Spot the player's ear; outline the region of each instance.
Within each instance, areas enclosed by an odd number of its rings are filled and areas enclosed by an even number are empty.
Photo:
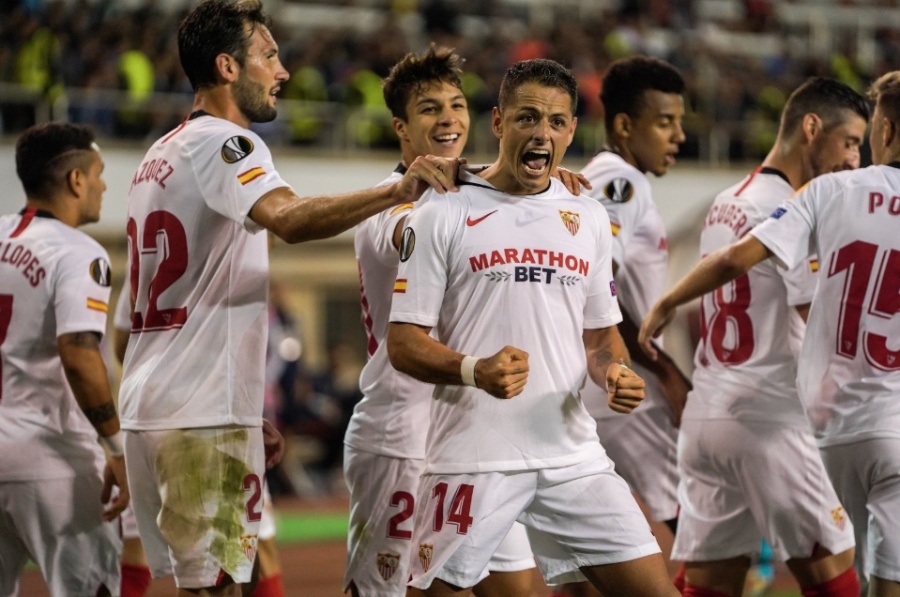
[[[215,60],[215,66],[218,75],[227,82],[231,82],[236,81],[239,73],[239,66],[233,56],[225,53],[220,53]]]
[[[397,117],[392,117],[392,126],[400,140],[403,141],[409,142],[410,139],[406,128],[408,123],[405,121]]]
[[[812,113],[808,113],[804,115],[802,123],[802,130],[805,138],[808,141],[815,137],[819,133],[823,131],[824,127],[821,118],[816,114]]]
[[[502,138],[502,115],[498,106],[492,109],[492,129],[495,135],[498,139]]]
[[[632,123],[630,117],[627,113],[621,112],[613,116],[612,125],[612,131],[614,135],[618,137],[627,138],[630,136],[632,128]]]
[[[84,189],[86,180],[85,179],[85,173],[78,168],[73,168],[65,173],[65,183],[70,194],[81,199]]]

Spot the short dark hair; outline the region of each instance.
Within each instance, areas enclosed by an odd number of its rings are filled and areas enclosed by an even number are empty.
[[[633,118],[637,118],[644,106],[644,92],[650,90],[680,95],[684,93],[685,83],[681,73],[673,66],[662,59],[638,55],[616,60],[610,64],[603,78],[600,99],[604,108],[604,120],[607,131],[612,131],[614,117],[621,112]]]
[[[509,67],[502,80],[500,88],[498,101],[501,112],[511,98],[516,89],[527,83],[535,83],[547,87],[555,87],[568,93],[572,103],[572,113],[576,112],[578,97],[577,82],[571,71],[556,61],[548,59],[531,59],[518,62]]]
[[[876,105],[881,107],[881,112],[895,125],[900,126],[900,71],[891,71],[878,78],[870,87],[867,95]]]
[[[269,27],[270,20],[264,11],[260,0],[203,0],[181,22],[178,32],[179,57],[183,68],[194,90],[216,85],[215,59],[221,52],[233,56],[242,67],[246,58],[250,36],[257,27],[264,26]],[[251,26],[250,31],[246,31],[247,23]]]
[[[17,140],[15,153],[16,171],[27,197],[49,201],[64,183],[66,174],[75,168],[86,168],[86,151],[93,151],[95,138],[93,131],[88,126],[57,122],[50,122],[29,127]]]
[[[461,75],[462,71],[461,66],[463,59],[450,48],[436,46],[432,44],[424,54],[408,53],[392,67],[388,75],[382,82],[383,94],[386,104],[393,116],[406,121],[409,115],[405,112],[410,98],[437,83],[446,83],[462,89]]]
[[[845,84],[831,78],[821,77],[813,77],[808,79],[790,94],[782,113],[779,134],[791,134],[800,127],[804,116],[809,113],[817,114],[823,120],[823,127],[827,130],[842,123],[846,120],[844,112],[848,110],[857,114],[867,122],[869,118],[869,109],[865,98]]]

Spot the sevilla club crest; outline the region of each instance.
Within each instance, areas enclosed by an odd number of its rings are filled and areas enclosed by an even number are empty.
[[[427,544],[420,544],[419,546],[418,553],[419,559],[423,569],[426,573],[429,569],[432,562],[434,546],[433,545]]]
[[[563,223],[569,232],[574,236],[576,235],[580,227],[580,214],[576,212],[559,210],[560,215]]]
[[[398,554],[387,552],[378,552],[376,559],[376,563],[379,573],[384,581],[388,581],[396,571],[399,566],[400,556]]]

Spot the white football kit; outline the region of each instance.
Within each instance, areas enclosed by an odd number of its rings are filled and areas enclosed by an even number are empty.
[[[838,554],[854,546],[853,533],[823,465],[796,391],[796,357],[805,324],[795,307],[810,303],[815,289],[817,262],[812,256],[789,270],[769,260],[758,264],[745,275],[701,298],[701,338],[695,354],[694,386],[684,411],[678,451],[680,473],[679,500],[682,505],[672,558],[696,562],[757,554],[762,537],[767,540],[777,561],[810,557],[819,546]],[[761,167],[717,196],[705,220],[700,242],[701,256],[738,241],[794,193],[786,175],[773,168]]]
[[[390,320],[432,328],[441,342],[461,353],[487,358],[508,344],[529,352],[529,377],[523,393],[510,400],[499,400],[474,387],[436,385],[427,444],[425,472],[419,487],[414,542],[418,557],[413,565],[411,586],[427,588],[435,577],[460,586],[472,586],[485,575],[490,556],[515,520],[525,524],[539,566],[549,584],[583,579],[580,566],[620,562],[660,551],[647,523],[598,441],[595,424],[578,395],[587,375],[582,330],[614,326],[621,318],[612,281],[609,220],[605,212],[595,201],[571,195],[556,178],[542,194],[516,196],[502,193],[480,178],[464,174],[459,192],[441,195],[431,192],[410,214],[404,234]],[[576,508],[560,498],[568,492],[595,496]],[[597,512],[617,511],[614,533],[610,516],[588,516],[593,505]],[[544,516],[560,522],[547,525]]]
[[[364,396],[356,405],[345,435],[344,472],[351,500],[347,564],[344,579],[345,591],[352,582],[360,595],[404,596],[409,575],[416,493],[424,464],[426,438],[433,387],[394,369],[388,360],[386,338],[391,301],[399,260],[393,241],[393,233],[399,221],[409,215],[413,207],[412,203],[388,209],[358,225],[355,235],[355,247],[361,281],[361,303],[367,338],[368,361],[361,374],[360,387]],[[518,524],[513,527],[503,549],[493,557],[489,569],[493,571],[512,571],[533,568],[534,563],[524,528]],[[390,184],[400,179],[405,169],[401,166],[381,184]]]
[[[751,232],[782,262],[791,267],[805,260],[815,248],[822,263],[799,361],[798,390],[830,475],[856,529],[858,551],[867,552],[866,572],[882,578],[900,582],[900,525],[895,514],[900,508],[900,373],[900,318],[896,317],[896,296],[900,287],[900,242],[897,235],[897,218],[900,213],[900,164],[896,163],[817,177],[796,196],[776,209],[767,220]]]
[[[650,184],[646,176],[614,152],[604,151],[597,154],[581,172],[593,186],[592,190],[585,192],[599,201],[608,212],[613,236],[612,257],[617,267],[615,279],[620,307],[637,326],[663,292],[666,280],[668,251],[666,231],[661,217],[653,201]],[[671,423],[670,410],[657,377],[634,360],[631,367],[645,380],[645,399],[633,413],[625,414],[617,413],[608,407],[606,391],[588,378],[582,394],[585,403],[596,420],[601,442],[621,475],[646,504],[653,519],[659,521],[674,520],[678,515],[676,450],[677,430]]]
[[[142,472],[129,478],[141,535],[154,574],[163,574],[169,566],[170,555],[160,548],[168,544],[178,585],[189,587],[212,586],[222,569],[238,582],[249,582],[259,521],[264,469],[261,423],[265,384],[265,358],[268,324],[268,257],[266,236],[248,215],[255,202],[271,190],[288,186],[275,171],[268,148],[256,134],[226,120],[197,111],[179,127],[152,144],[135,174],[129,194],[128,223],[130,285],[135,302],[120,394],[120,402],[129,470]],[[189,528],[159,529],[176,518],[155,515],[163,509],[194,516],[196,504],[180,503],[192,491],[203,491],[201,510],[236,512],[241,525],[226,525],[233,531],[224,538],[217,536],[215,516],[205,516]],[[193,459],[196,466],[214,447],[243,461],[224,468],[221,475],[204,475],[213,468],[197,468],[203,483],[185,486],[199,479],[186,476],[185,466]],[[197,450],[177,462],[140,451],[177,448]]]
[[[0,595],[15,594],[20,574],[30,556],[37,562],[53,596],[94,595],[102,585],[118,596],[120,580],[119,555],[121,548],[117,524],[102,521],[102,473],[106,459],[95,430],[81,410],[71,390],[59,356],[58,336],[80,332],[105,333],[110,287],[110,268],[107,252],[89,236],[55,219],[52,214],[28,207],[19,214],[0,217],[0,454]]]

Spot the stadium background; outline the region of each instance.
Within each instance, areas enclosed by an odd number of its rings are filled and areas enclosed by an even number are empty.
[[[686,129],[688,136],[677,164],[665,178],[650,180],[670,235],[672,281],[696,261],[698,227],[715,192],[741,177],[763,157],[775,136],[778,115],[788,93],[809,75],[834,76],[862,91],[878,75],[900,67],[900,1],[888,0],[553,0],[267,0],[282,60],[293,76],[280,95],[278,120],[256,128],[272,148],[279,171],[302,195],[348,191],[376,184],[393,169],[398,155],[389,115],[381,99],[379,83],[387,68],[407,51],[421,51],[431,41],[454,47],[466,58],[464,84],[472,115],[467,156],[472,163],[491,161],[497,145],[490,132],[489,114],[503,70],[516,59],[554,57],[574,70],[581,86],[578,133],[563,165],[577,171],[603,144],[602,110],[597,99],[603,70],[612,59],[637,52],[665,58],[680,68],[688,81]],[[0,214],[18,210],[24,200],[14,172],[13,146],[17,133],[34,122],[60,118],[90,124],[98,131],[107,166],[102,221],[85,229],[109,249],[117,282],[122,280],[125,258],[125,202],[131,178],[148,143],[180,121],[190,109],[191,92],[178,64],[174,33],[187,0],[0,0],[0,179],[9,183],[0,197]],[[271,479],[279,515],[279,533],[289,595],[338,595],[346,524],[346,499],[340,475],[340,436],[357,393],[355,381],[365,357],[351,232],[330,240],[292,246],[275,242],[271,254],[277,316],[280,400],[270,405],[292,443],[290,457]],[[685,316],[665,340],[683,366],[690,370],[690,322]],[[29,572],[24,595],[44,595],[36,572]],[[165,595],[165,583],[154,585],[154,594]],[[791,587],[781,571],[778,586]]]

